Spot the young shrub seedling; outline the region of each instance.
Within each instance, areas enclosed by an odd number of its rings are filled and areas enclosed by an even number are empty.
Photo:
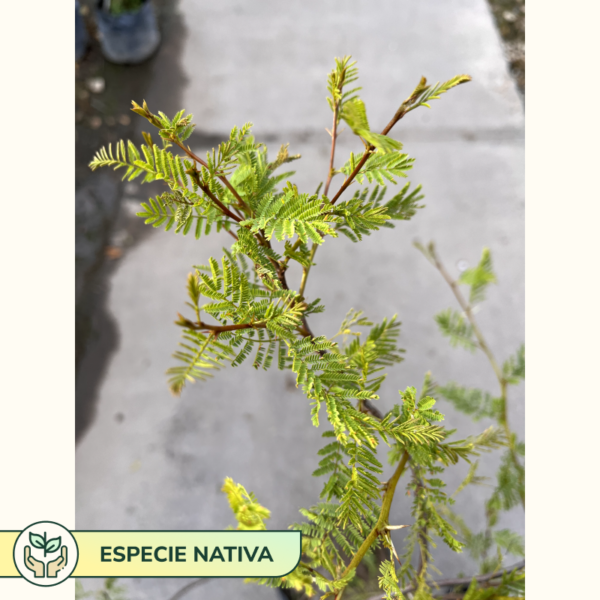
[[[374,324],[360,312],[350,310],[333,339],[312,331],[310,316],[325,310],[319,299],[304,295],[318,247],[343,235],[357,243],[382,228],[392,228],[413,217],[422,206],[421,186],[399,185],[415,162],[391,134],[398,122],[471,78],[463,74],[431,86],[424,77],[397,109],[381,132],[371,130],[364,102],[358,96],[356,64],[347,57],[336,60],[327,82],[332,115],[330,156],[323,185],[314,193],[299,190],[283,167],[299,158],[282,145],[275,158],[269,159],[266,147],[251,135],[251,124],[233,128],[229,138],[202,158],[185,143],[194,128],[191,115],[182,110],[172,118],[133,102],[133,110],[158,130],[158,140],[146,132],[140,149],[130,141],[100,150],[89,166],[124,169],[124,179],[163,180],[169,190],[143,204],[139,215],[150,225],[197,238],[219,230],[233,238],[229,249],[188,275],[189,311],[176,320],[182,331],[182,343],[175,355],[178,364],[168,371],[169,388],[178,396],[189,383],[205,379],[226,365],[234,367],[250,358],[255,368],[291,370],[307,399],[313,425],[326,418],[332,428],[324,432],[315,476],[324,477],[323,491],[314,506],[300,511],[304,519],[291,527],[303,532],[303,557],[296,570],[284,578],[257,581],[265,585],[294,590],[300,595],[348,600],[357,581],[356,570],[363,561],[373,565],[377,550],[386,549],[388,558],[379,562],[378,585],[387,599],[410,597],[423,600],[448,592],[447,597],[474,600],[524,596],[523,565],[503,571],[505,554],[522,555],[522,539],[508,530],[493,531],[499,512],[524,502],[522,445],[508,427],[507,388],[524,376],[524,358],[521,350],[500,369],[474,320],[471,304],[481,301],[486,286],[495,280],[487,249],[479,265],[454,282],[445,271],[432,245],[421,250],[449,282],[463,312],[448,310],[435,317],[452,344],[483,351],[489,359],[501,385],[499,397],[451,383],[439,387],[428,373],[419,391],[411,386],[400,392],[400,402],[384,415],[375,405],[387,368],[403,360],[398,342],[400,325],[394,316]],[[487,530],[475,535],[452,509],[453,495],[446,493],[442,475],[446,468],[494,449],[505,448],[496,488],[486,506]],[[434,583],[428,576],[435,536],[457,553],[465,547],[481,562],[482,576]],[[498,424],[471,438],[453,439],[433,396],[439,394],[473,417],[493,417]],[[270,512],[240,485],[227,478],[224,489],[241,529],[263,529]],[[390,521],[390,509],[404,473],[412,501],[411,521],[401,525]],[[363,145],[340,167],[335,167],[336,144],[342,120]],[[382,481],[381,446],[388,446],[388,459],[395,469],[389,481]],[[404,549],[395,549],[390,532],[408,526]],[[290,281],[289,268],[294,261],[303,272],[298,281]],[[462,486],[479,481],[475,462]],[[460,295],[459,283],[470,286],[469,303]],[[337,176],[342,176],[339,188],[332,187]],[[399,186],[390,197],[387,185]],[[352,191],[352,184],[367,184]]]

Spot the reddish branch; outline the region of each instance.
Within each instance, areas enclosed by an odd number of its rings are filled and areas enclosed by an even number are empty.
[[[247,329],[253,329],[266,328],[266,324],[263,322],[240,324],[221,326],[207,324],[201,321],[197,322],[194,322],[184,317],[178,313],[179,319],[176,323],[177,325],[184,326],[190,329],[198,331],[210,331],[217,334],[225,332]]]
[[[330,157],[329,170],[327,180],[324,189],[324,195],[327,196],[329,188],[334,172],[334,160],[337,136],[338,113],[339,111],[339,102],[334,106],[333,117],[333,122],[331,134],[332,140],[331,146]]]
[[[191,158],[195,161],[199,163],[207,169],[209,168],[207,163],[188,148],[190,147],[185,147],[180,141],[175,138],[172,138],[172,141],[177,145]],[[217,176],[224,184],[227,187],[243,209],[247,209],[247,206],[238,193],[225,176],[216,174]]]
[[[242,221],[242,219],[230,211],[211,191],[207,185],[203,183],[200,179],[199,172],[195,169],[190,169],[185,172],[190,175],[190,176],[196,184],[212,201],[216,205],[217,205],[221,212],[238,223]]]
[[[352,182],[361,169],[370,157],[375,149],[375,146],[369,145],[365,151],[362,158],[351,173],[346,179],[336,194],[331,201],[332,206],[337,201],[342,194]],[[403,103],[390,121],[382,131],[381,135],[387,135],[394,126],[408,111],[408,106],[407,106],[410,99]]]

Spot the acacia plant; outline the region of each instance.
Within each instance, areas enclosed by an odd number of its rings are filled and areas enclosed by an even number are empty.
[[[381,228],[393,228],[396,221],[410,220],[421,207],[421,187],[407,183],[388,199],[386,186],[406,177],[414,161],[390,135],[395,125],[414,110],[427,106],[452,88],[471,79],[463,74],[431,86],[423,77],[380,133],[371,130],[356,82],[359,71],[349,57],[337,59],[328,79],[328,102],[332,112],[330,157],[323,182],[314,194],[301,191],[290,180],[294,172],[279,172],[282,166],[299,158],[282,145],[275,159],[269,160],[266,147],[251,136],[251,124],[233,128],[228,139],[201,159],[185,142],[194,129],[191,115],[182,110],[171,119],[161,112],[152,113],[145,101],[132,109],[158,129],[158,141],[146,132],[140,150],[130,140],[99,151],[89,166],[125,169],[124,179],[163,180],[170,189],[143,204],[139,216],[151,225],[198,238],[214,230],[227,232],[234,242],[219,260],[211,257],[208,265],[195,267],[186,280],[190,312],[177,318],[184,339],[174,356],[180,363],[168,371],[170,388],[177,396],[187,383],[205,379],[224,365],[238,366],[252,355],[254,368],[290,369],[308,400],[313,425],[328,420],[316,475],[327,478],[317,504],[301,511],[306,520],[291,526],[303,532],[303,558],[297,569],[285,578],[258,581],[312,596],[319,590],[337,600],[356,583],[356,570],[362,562],[372,564],[385,548],[390,557],[380,561],[378,584],[388,598],[403,597],[402,589],[422,600],[437,593],[428,577],[434,535],[458,553],[464,544],[452,523],[452,497],[446,494],[440,474],[449,466],[483,452],[508,445],[511,457],[518,449],[507,426],[490,427],[478,436],[452,441],[435,406],[433,381],[428,374],[419,394],[414,386],[400,392],[400,402],[384,415],[374,405],[387,368],[402,360],[398,340],[400,324],[394,316],[374,325],[360,312],[350,310],[333,339],[311,331],[310,316],[325,310],[319,299],[305,296],[306,285],[319,245],[342,234],[357,242]],[[502,546],[490,578],[474,580],[467,594],[470,600],[522,594],[522,571],[501,572]],[[240,528],[264,529],[269,512],[240,485],[227,478],[224,487]],[[390,523],[390,509],[402,474],[410,472],[406,487],[413,490],[412,522],[401,526]],[[341,168],[335,166],[336,143],[343,120],[362,143],[362,151],[350,155]],[[455,337],[474,335],[460,315],[448,314],[444,326]],[[378,450],[382,444],[390,447],[389,460],[396,467],[389,481],[381,482],[382,466]],[[401,564],[390,533],[401,527],[410,527]],[[471,291],[483,288],[492,278],[485,268],[471,274]],[[293,261],[303,269],[300,281],[290,282],[287,273]],[[344,178],[335,192],[332,183],[337,174]],[[499,498],[491,508],[502,508],[502,484]],[[452,399],[453,388],[446,386],[442,394]],[[504,399],[510,373],[502,379]],[[421,560],[412,566],[416,547]],[[353,183],[376,185],[359,187],[352,193]],[[469,482],[478,480],[472,471]]]

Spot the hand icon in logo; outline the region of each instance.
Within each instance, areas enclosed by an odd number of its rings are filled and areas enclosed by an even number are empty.
[[[26,566],[29,570],[33,571],[35,577],[39,577],[43,578],[44,576],[45,567],[44,563],[36,559],[31,556],[31,546],[25,546],[24,553],[24,561]]]
[[[34,573],[34,577],[39,578],[43,578],[45,575],[49,578],[56,578],[59,571],[63,569],[68,564],[68,554],[67,547],[63,545],[61,548],[61,555],[52,561],[48,561],[47,566],[43,562],[36,559],[31,555],[31,546],[25,546],[24,551],[24,560],[26,567]]]
[[[64,544],[61,548],[61,555],[52,561],[48,562],[47,567],[47,577],[52,578],[57,577],[57,573],[61,570],[66,566],[68,561],[67,558],[68,555],[67,548]]]

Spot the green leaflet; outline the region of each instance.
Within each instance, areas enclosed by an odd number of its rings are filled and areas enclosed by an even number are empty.
[[[186,384],[195,382],[197,380],[203,381],[212,376],[213,372],[223,367],[225,362],[232,359],[232,350],[230,346],[218,342],[213,336],[187,329],[182,333],[183,340],[179,343],[180,349],[174,353],[174,357],[180,361],[181,365],[169,368],[167,372],[170,389],[174,395],[179,395]]]
[[[409,192],[410,183],[407,183],[400,192],[385,203],[384,199],[387,188],[377,185],[371,192],[367,187],[355,192],[354,196],[348,200],[337,204],[334,211],[338,218],[337,230],[345,235],[355,242],[362,240],[363,235],[369,235],[382,227],[389,228],[394,228],[393,220],[410,220],[415,214],[417,210],[424,206],[417,204],[423,197],[420,193],[421,185]]]
[[[251,232],[257,233],[262,231],[268,240],[274,237],[279,241],[292,238],[296,235],[304,243],[312,242],[321,244],[325,235],[337,236],[328,204],[316,195],[299,194],[294,186],[289,185],[281,195],[266,194],[256,206],[256,214],[254,218],[243,221],[241,225],[248,226]]]
[[[475,267],[464,271],[459,278],[459,282],[470,286],[470,290],[469,303],[474,304],[483,301],[485,297],[485,291],[489,284],[497,282],[493,270],[491,256],[490,252],[488,248],[484,248],[482,254],[479,264]]]
[[[445,93],[454,87],[463,83],[470,81],[471,77],[467,75],[458,75],[443,83],[437,83],[433,85],[427,85],[426,77],[422,77],[419,83],[409,98],[403,103],[402,108],[407,112],[421,106],[430,107],[428,103],[432,100],[439,99],[443,93]]]
[[[508,530],[495,530],[501,510],[507,511],[525,503],[524,468],[522,461],[525,448],[508,426],[508,405],[507,390],[509,384],[518,384],[525,375],[524,345],[520,347],[515,355],[507,359],[500,368],[476,323],[473,304],[484,301],[487,286],[496,281],[489,249],[484,248],[479,263],[474,267],[463,272],[456,282],[446,270],[436,252],[435,245],[431,243],[426,247],[420,244],[415,244],[425,256],[440,272],[451,288],[463,311],[459,313],[451,309],[438,313],[436,320],[443,334],[450,338],[451,344],[464,346],[471,350],[480,349],[486,356],[499,386],[499,394],[495,396],[482,390],[464,387],[452,382],[437,388],[438,392],[452,403],[457,409],[470,415],[476,420],[483,417],[495,420],[497,425],[489,428],[480,434],[466,440],[472,455],[505,447],[497,474],[496,484],[485,506],[486,525],[484,530],[474,534],[462,518],[445,507],[444,511],[458,527],[466,548],[473,558],[479,562],[482,574],[501,570],[506,555],[521,556],[525,553],[521,536]],[[476,462],[455,493],[459,493],[468,485],[481,483],[484,479],[476,475]],[[488,597],[487,593],[474,586],[475,582],[465,597],[480,598]],[[458,284],[464,284],[470,287],[468,301],[462,294]]]
[[[240,484],[236,484],[231,478],[227,477],[221,491],[226,494],[230,506],[238,523],[237,530],[265,530],[266,528],[264,521],[270,518],[270,511],[258,503],[257,498],[252,492],[248,493],[244,487]]]
[[[380,565],[379,587],[384,591],[386,600],[391,600],[395,598],[401,597],[401,591],[398,582],[398,577],[396,573],[396,569],[393,560],[384,560]]]
[[[497,418],[501,413],[503,407],[501,400],[482,390],[460,386],[452,382],[438,388],[438,393],[451,402],[458,410],[472,416],[476,420],[486,417]]]
[[[386,185],[388,181],[394,184],[397,183],[395,177],[407,178],[407,171],[411,170],[414,160],[406,154],[398,152],[385,153],[378,151],[371,154],[367,161],[356,174],[355,179],[361,185],[365,179],[370,183],[376,182],[381,185]],[[349,159],[346,163],[339,171],[348,176],[354,171],[358,164],[364,156],[364,152],[356,155],[352,151]]]
[[[450,344],[453,346],[461,345],[468,350],[473,351],[478,347],[474,337],[473,329],[464,315],[453,309],[447,309],[434,316],[442,334],[450,339]]]
[[[356,135],[362,138],[368,143],[385,153],[393,152],[402,148],[401,143],[387,136],[370,131],[369,125],[366,113],[366,108],[363,101],[358,98],[354,98],[345,102],[342,110],[341,117],[349,126]]]
[[[516,354],[505,361],[502,368],[503,374],[508,384],[518,384],[520,380],[524,380],[525,376],[525,348],[522,344],[516,353]]]

